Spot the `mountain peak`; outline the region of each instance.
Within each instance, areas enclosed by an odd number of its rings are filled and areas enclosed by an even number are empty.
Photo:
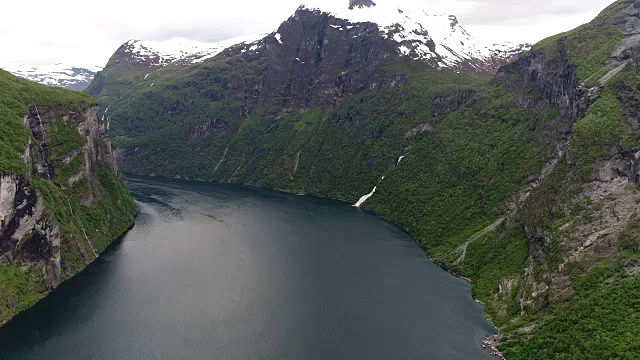
[[[349,9],[360,8],[368,7],[372,7],[376,6],[376,3],[371,0],[349,0]]]
[[[497,67],[520,53],[529,49],[531,45],[525,44],[513,44],[509,43],[496,45],[479,41],[469,34],[460,24],[455,15],[438,15],[429,13],[424,9],[408,2],[385,0],[351,0],[348,7],[344,3],[336,5],[319,0],[310,0],[300,8],[325,13],[338,19],[342,19],[352,23],[373,23],[378,25],[381,35],[398,43],[398,49],[401,55],[408,56],[416,60],[425,60],[432,61],[443,67],[470,67],[477,71],[494,71]]]
[[[163,41],[154,41],[130,40],[126,42],[121,46],[121,50],[136,62],[150,63],[161,67],[174,62],[179,62],[187,64],[197,63],[214,56],[231,46],[243,43],[252,43],[262,38],[267,34],[254,34],[225,40],[215,43],[208,43],[179,38]]]

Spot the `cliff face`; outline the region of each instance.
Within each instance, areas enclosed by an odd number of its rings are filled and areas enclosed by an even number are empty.
[[[0,325],[25,309],[96,259],[108,244],[132,225],[135,208],[117,168],[111,146],[111,141],[103,123],[97,117],[97,107],[90,98],[62,90],[50,89],[14,78],[0,71],[5,100],[11,99],[14,103],[0,102],[3,124],[0,145],[5,146],[15,143],[14,153],[4,153],[10,160],[1,163],[0,174],[0,299]],[[22,103],[24,107],[15,108],[16,103]]]
[[[0,251],[2,255],[0,259],[0,265],[18,264],[23,265],[32,265],[44,274],[47,289],[53,289],[61,282],[61,256],[60,251],[61,235],[59,227],[51,221],[45,214],[45,205],[43,200],[37,196],[35,189],[30,186],[24,177],[4,174],[0,180],[0,222],[3,226],[0,235]]]
[[[585,358],[606,358],[615,353],[625,359],[637,356],[632,344],[634,340],[623,333],[630,330],[623,320],[613,320],[614,313],[621,314],[631,310],[628,300],[634,297],[639,265],[637,258],[640,193],[638,189],[640,149],[639,145],[636,98],[640,85],[637,80],[638,12],[639,5],[634,1],[618,1],[603,11],[594,21],[575,30],[546,40],[535,46],[531,52],[517,61],[501,69],[493,83],[512,89],[522,107],[533,108],[539,100],[553,105],[558,111],[557,117],[538,124],[541,138],[546,142],[547,163],[530,188],[520,194],[517,204],[508,215],[510,222],[524,229],[528,242],[528,254],[525,271],[521,279],[502,279],[499,291],[492,301],[505,303],[505,299],[514,299],[513,308],[518,308],[518,313],[528,320],[515,329],[508,326],[503,336],[505,354],[510,358],[520,359],[562,354],[580,354]],[[619,328],[607,334],[611,339],[607,345],[588,344],[577,340],[583,333],[603,334],[588,328],[599,328],[620,321]],[[563,342],[552,343],[559,334],[575,340],[580,347],[570,351]],[[571,323],[573,328],[561,330],[562,323]],[[630,333],[637,337],[637,328]]]

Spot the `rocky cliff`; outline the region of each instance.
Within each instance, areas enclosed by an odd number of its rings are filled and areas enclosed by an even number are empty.
[[[3,123],[0,134],[3,155],[0,164],[0,296],[0,324],[5,322],[18,312],[27,308],[66,279],[71,277],[97,258],[108,245],[132,225],[135,211],[132,199],[126,190],[113,155],[110,138],[104,125],[97,116],[97,106],[92,98],[76,93],[48,88],[15,78],[4,72],[0,72],[1,91],[0,114]]]
[[[521,279],[502,279],[500,289],[492,301],[503,302],[511,297],[514,309],[524,322],[513,321],[502,335],[507,358],[524,359],[533,357],[542,358],[565,353],[585,358],[635,358],[638,354],[636,338],[638,329],[627,316],[640,310],[630,299],[637,297],[638,271],[638,204],[640,200],[638,189],[638,165],[639,157],[637,113],[635,95],[639,87],[636,54],[640,4],[634,1],[618,1],[607,8],[592,22],[572,31],[546,40],[535,46],[529,54],[501,70],[493,82],[511,87],[522,106],[532,108],[537,101],[545,101],[558,109],[558,117],[542,125],[550,156],[543,170],[518,204],[509,214],[511,222],[523,227],[527,236],[529,248],[525,271]],[[571,351],[566,342],[556,340],[561,336],[579,345]],[[589,343],[583,336],[599,339],[607,336],[609,341]],[[561,329],[567,323],[572,323],[571,328]],[[607,328],[615,322],[616,328]]]

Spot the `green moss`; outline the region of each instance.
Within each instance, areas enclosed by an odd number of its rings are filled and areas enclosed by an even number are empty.
[[[519,314],[520,308],[516,300],[517,293],[522,275],[529,254],[528,249],[528,238],[520,226],[507,229],[500,228],[483,236],[469,244],[465,259],[458,268],[462,275],[473,279],[473,296],[485,304],[485,308],[488,314],[497,326],[501,326]],[[503,290],[508,296],[504,298],[494,298],[499,292],[499,285],[504,281],[510,284],[512,291]]]
[[[610,90],[604,92],[600,98],[589,109],[585,117],[574,125],[574,134],[571,143],[571,151],[574,154],[579,165],[583,168],[584,174],[590,174],[593,169],[593,163],[597,158],[607,154],[611,147],[620,142],[624,127],[621,109],[621,103],[617,98],[615,92]]]
[[[84,158],[82,155],[78,155],[69,162],[69,165],[62,162],[58,163],[55,167],[56,171],[56,183],[66,186],[70,178],[78,174],[82,171],[84,163]]]
[[[66,188],[69,178],[82,170],[84,159],[83,154],[78,155],[65,165],[64,158],[85,145],[87,141],[74,122],[62,118],[85,109],[96,101],[86,95],[44,86],[20,79],[0,70],[0,174],[22,175],[29,186],[33,186],[46,205],[44,217],[60,227],[62,236],[61,251],[63,262],[63,279],[67,279],[81,270],[93,259],[92,244],[100,251],[132,225],[136,210],[132,199],[127,191],[122,178],[114,173],[108,160],[101,160],[98,167],[98,179],[90,181],[85,178],[78,182],[71,188]],[[20,266],[0,265],[0,322],[4,322],[42,298],[50,290],[45,287],[43,270],[26,262]],[[48,179],[41,178],[34,172],[30,172],[21,156],[27,148],[27,144],[31,143],[31,150],[41,148],[22,119],[37,107],[42,111],[47,111],[58,115],[59,119],[53,122],[46,128],[52,156],[49,161],[55,170],[57,183],[65,186],[58,187]],[[106,145],[98,142],[103,154],[107,153]],[[35,235],[29,232],[23,240]]]
[[[17,313],[28,308],[34,304],[44,296],[46,289],[41,274],[31,270],[12,265],[0,266],[0,323],[7,321]]]
[[[501,347],[507,358],[516,360],[523,359],[636,359],[640,351],[640,341],[638,324],[640,320],[640,277],[626,275],[618,269],[603,265],[593,270],[575,285],[576,296],[571,300],[540,320],[530,333],[513,332]]]
[[[636,215],[631,218],[629,223],[626,229],[621,233],[620,238],[620,244],[622,249],[628,251],[629,253],[634,252],[640,253],[640,218]]]
[[[60,119],[52,122],[48,133],[52,156],[55,158],[60,158],[70,153],[75,150],[78,150],[86,144],[86,138],[80,134],[77,125],[69,120]]]

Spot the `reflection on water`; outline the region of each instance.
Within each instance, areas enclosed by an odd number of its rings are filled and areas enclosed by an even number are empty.
[[[140,211],[135,227],[122,239],[115,242],[97,261],[34,307],[0,329],[0,355],[7,359],[479,359],[488,357],[479,346],[481,338],[494,331],[484,318],[481,307],[471,301],[469,284],[451,276],[427,260],[424,253],[411,238],[394,226],[377,217],[343,203],[322,199],[297,196],[239,186],[133,177],[129,185]]]

